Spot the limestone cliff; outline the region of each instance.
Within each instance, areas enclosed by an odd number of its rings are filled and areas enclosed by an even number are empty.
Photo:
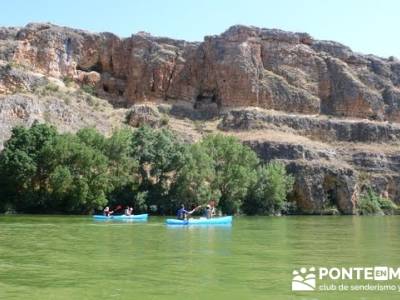
[[[221,107],[244,106],[255,106],[293,112],[367,118],[382,120],[400,121],[400,62],[393,58],[387,59],[352,52],[348,47],[335,42],[314,40],[309,34],[242,26],[233,26],[220,35],[205,37],[203,42],[193,43],[165,38],[154,37],[145,33],[135,34],[128,38],[121,38],[109,33],[96,34],[49,24],[29,24],[23,28],[0,28],[0,59],[24,65],[46,75],[60,78],[69,76],[78,81],[94,84],[99,95],[110,99],[114,103],[126,106],[140,101],[158,99],[180,99],[199,105],[215,104]]]
[[[110,33],[95,33],[47,24],[33,23],[21,28],[0,28],[0,144],[9,137],[11,127],[18,124],[29,126],[35,120],[50,122],[63,131],[73,131],[85,126],[94,126],[106,134],[125,122],[135,127],[144,121],[154,126],[161,126],[168,117],[170,127],[190,141],[210,132],[219,131],[237,136],[257,151],[264,160],[279,159],[285,162],[289,171],[296,176],[295,190],[291,196],[305,213],[319,213],[332,205],[345,214],[354,213],[362,181],[367,177],[377,190],[400,203],[400,158],[396,153],[400,143],[400,95],[400,61],[392,57],[388,59],[355,53],[345,46],[331,41],[317,41],[307,34],[243,26],[233,26],[220,35],[205,37],[203,42],[189,42],[154,36],[141,32],[124,39]]]

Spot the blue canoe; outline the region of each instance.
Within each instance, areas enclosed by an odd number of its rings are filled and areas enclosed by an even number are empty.
[[[232,222],[232,216],[227,216],[225,217],[218,217],[209,219],[205,218],[193,219],[186,220],[172,219],[168,219],[166,220],[166,224],[171,225],[212,225],[231,224]]]
[[[148,214],[141,214],[137,215],[129,215],[131,216],[123,215],[113,215],[109,216],[99,215],[93,215],[93,218],[96,220],[139,220],[144,221],[148,219]]]

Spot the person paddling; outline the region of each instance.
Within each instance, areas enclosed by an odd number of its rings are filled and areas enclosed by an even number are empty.
[[[214,200],[211,200],[209,204],[206,205],[206,208],[204,212],[204,218],[205,216],[208,220],[209,219],[215,216],[216,215],[215,204]]]
[[[204,217],[207,217],[205,218],[210,219],[212,216],[211,207],[210,205],[206,205],[206,207],[204,213]]]
[[[199,208],[202,206],[198,206],[193,209],[194,210],[188,211],[186,210],[184,204],[181,204],[181,208],[177,211],[177,218],[181,220],[187,220],[188,216],[192,214]]]
[[[187,216],[189,213],[190,212],[186,210],[184,204],[181,204],[181,208],[177,211],[177,218],[181,220],[187,220]]]
[[[108,207],[105,207],[103,211],[103,215],[108,217],[109,216],[113,214],[114,212],[109,210],[111,209],[107,206]]]
[[[130,216],[132,215],[133,209],[132,207],[127,206],[125,210],[125,215]]]
[[[216,216],[216,212],[215,201],[213,201],[210,203],[211,217],[211,218]]]
[[[129,206],[128,206],[125,208],[124,215],[129,216],[131,215],[131,211]]]

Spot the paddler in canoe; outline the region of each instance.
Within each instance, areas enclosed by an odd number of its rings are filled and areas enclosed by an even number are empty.
[[[108,217],[110,216],[121,209],[123,207],[120,205],[118,205],[113,211],[109,209],[111,208],[108,206],[105,207],[103,211],[103,215]]]
[[[205,209],[203,215],[205,218],[209,219],[215,216],[216,214],[215,204],[215,200],[211,200],[208,205],[200,205],[194,208],[193,210],[189,211],[186,210],[184,204],[181,204],[181,208],[177,211],[177,219],[182,220],[187,220],[190,215],[191,215],[197,210],[203,207],[205,207]]]
[[[103,215],[108,217],[112,215],[114,212],[110,210],[109,206],[106,206],[103,211]]]
[[[124,215],[129,216],[131,216],[133,211],[133,208],[128,206],[127,206],[124,212]]]
[[[208,204],[207,204],[205,208],[204,215],[207,219],[209,219],[215,216],[215,208]]]
[[[216,207],[216,201],[214,200],[210,200],[210,202],[205,206],[204,215],[207,219],[214,218],[212,217],[216,216],[216,210],[215,205]]]
[[[188,211],[186,210],[184,204],[181,204],[181,208],[177,211],[177,219],[182,220],[187,220],[188,216],[194,213],[197,209],[201,207],[202,206],[198,206],[193,209],[194,210]]]

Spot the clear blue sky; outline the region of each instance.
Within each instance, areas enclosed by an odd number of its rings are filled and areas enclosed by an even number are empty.
[[[231,0],[185,0],[165,1],[146,0],[142,1],[104,0],[67,0],[32,0],[2,0],[0,7],[0,26],[21,26],[33,21],[49,22],[88,30],[96,32],[109,31],[121,36],[128,36],[139,31],[147,31],[154,35],[197,41],[203,40],[204,35],[219,34],[233,24],[242,24],[270,28],[278,28],[292,31],[309,32],[314,38],[334,40],[350,46],[355,51],[375,54],[386,57],[392,55],[400,58],[400,0],[394,0],[247,0],[243,1]]]

